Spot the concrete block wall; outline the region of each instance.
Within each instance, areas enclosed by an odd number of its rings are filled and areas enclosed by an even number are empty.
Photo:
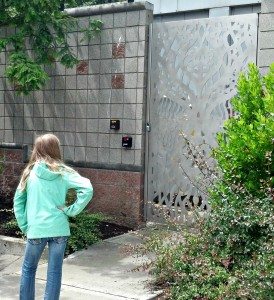
[[[41,91],[34,92],[27,96],[18,96],[13,85],[8,82],[4,75],[7,59],[7,52],[0,53],[0,144],[27,145],[30,153],[34,140],[37,135],[49,132],[55,133],[60,139],[64,158],[66,162],[94,179],[92,174],[96,173],[96,183],[94,203],[90,210],[105,212],[116,218],[117,222],[134,228],[142,221],[143,211],[143,190],[146,93],[148,53],[148,27],[152,19],[153,6],[146,2],[141,3],[122,3],[103,5],[86,8],[70,9],[68,13],[78,18],[79,27],[69,34],[69,43],[73,52],[77,55],[79,61],[78,65],[71,69],[66,69],[58,61],[52,66],[46,68],[50,78],[45,88]],[[103,28],[101,34],[89,42],[83,40],[81,29],[86,27],[91,19],[100,19],[103,23]],[[122,149],[122,136],[130,136],[134,139],[132,149]],[[119,131],[110,130],[110,119],[120,119],[121,127]],[[7,29],[1,28],[0,36],[8,35]],[[117,183],[113,183],[114,179],[107,184],[105,177],[116,179]],[[119,187],[115,193],[113,186]]]
[[[28,144],[30,149],[37,134],[48,132],[54,132],[59,136],[63,149],[64,158],[68,161],[84,164],[88,163],[95,167],[103,165],[107,168],[110,163],[120,169],[124,165],[143,167],[143,141],[147,70],[147,52],[149,15],[151,11],[140,5],[138,10],[128,11],[132,4],[127,4],[115,10],[115,5],[111,5],[114,12],[104,14],[104,8],[99,15],[93,15],[79,18],[80,27],[86,27],[90,19],[94,18],[103,20],[104,25],[101,35],[90,42],[81,42],[84,34],[79,30],[70,34],[69,41],[73,51],[80,60],[79,64],[72,69],[66,69],[58,62],[52,67],[46,67],[51,77],[44,91],[35,92],[28,96],[17,96],[12,85],[8,83],[3,75],[5,69],[6,53],[1,53],[0,60],[0,82],[1,127],[0,141],[11,143]],[[121,141],[123,135],[129,135],[133,137],[133,147],[129,150],[122,149]],[[110,122],[112,118],[121,120],[121,129],[117,132],[110,130]]]
[[[269,65],[274,62],[274,0],[262,0],[261,12],[259,15],[259,21],[258,44],[258,60],[257,62],[262,74],[267,73]]]

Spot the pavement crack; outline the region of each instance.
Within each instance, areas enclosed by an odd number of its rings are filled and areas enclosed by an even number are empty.
[[[113,296],[120,297],[125,299],[129,299],[136,300],[139,298],[135,298],[129,297],[131,298],[121,295],[114,294],[112,293],[104,292],[92,289],[85,288],[77,286],[66,284],[62,284],[63,286],[67,286],[72,287],[78,289],[84,290],[92,292],[100,293],[101,294]]]

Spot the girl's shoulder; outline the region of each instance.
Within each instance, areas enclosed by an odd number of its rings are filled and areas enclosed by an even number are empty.
[[[64,175],[74,174],[78,172],[77,171],[70,167],[64,164],[61,164],[60,167],[60,173]]]

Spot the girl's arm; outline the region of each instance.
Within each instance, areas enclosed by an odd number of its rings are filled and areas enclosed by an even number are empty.
[[[73,189],[76,191],[77,197],[76,201],[71,205],[67,207],[62,208],[63,212],[68,216],[71,217],[75,216],[81,212],[91,200],[93,195],[93,188],[90,182],[90,180],[81,176],[76,172],[69,172],[64,176],[67,182],[67,189]]]
[[[27,193],[25,188],[23,191],[18,187],[15,193],[14,200],[14,211],[17,222],[19,227],[24,234],[26,233],[28,225],[27,224],[26,204],[27,198]]]

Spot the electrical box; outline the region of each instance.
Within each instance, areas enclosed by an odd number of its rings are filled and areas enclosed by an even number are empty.
[[[127,136],[123,136],[122,139],[122,147],[125,148],[131,148],[132,146],[132,137]]]
[[[116,120],[112,119],[110,121],[110,129],[115,130],[119,130],[120,128],[120,120]]]

